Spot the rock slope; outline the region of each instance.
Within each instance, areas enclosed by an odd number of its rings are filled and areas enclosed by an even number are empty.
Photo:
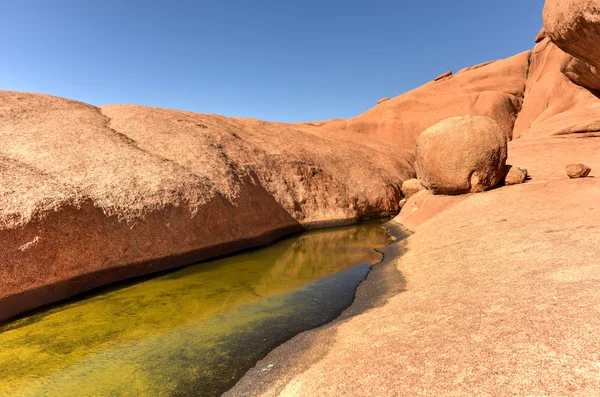
[[[600,167],[600,98],[591,86],[596,49],[585,48],[597,44],[595,37],[600,16],[596,1],[548,0],[544,17],[547,24],[531,54],[524,93],[515,115],[514,126],[509,132],[514,138],[508,145],[508,163],[526,168],[531,180],[475,194],[442,197],[423,190],[408,199],[392,225],[402,225],[415,232],[407,241],[407,252],[395,263],[406,279],[405,291],[390,298],[383,306],[304,334],[279,348],[257,365],[227,396],[429,396],[598,395],[600,380],[597,330],[600,325],[600,209],[600,184],[595,173]],[[570,179],[564,168],[570,164],[584,164],[592,170],[587,178]],[[415,107],[408,105],[393,115],[397,123],[412,119]],[[382,104],[413,104],[411,92]],[[384,121],[363,128],[372,132],[388,128]],[[392,141],[396,135],[390,128],[383,135]],[[567,27],[556,27],[548,21],[552,14],[555,22]],[[348,130],[358,125],[347,120]],[[260,371],[268,364],[270,371]]]

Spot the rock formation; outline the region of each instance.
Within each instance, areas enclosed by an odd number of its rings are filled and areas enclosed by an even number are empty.
[[[427,85],[396,98],[356,118],[338,122],[339,127],[393,142],[406,142],[440,120],[465,114],[478,115],[465,88],[480,85],[474,76],[482,76],[491,70],[506,71],[490,77],[486,82],[505,80],[507,85],[493,90],[498,98],[509,99],[515,106],[512,112],[503,100],[490,105],[490,115],[511,140],[508,145],[508,163],[523,165],[532,176],[532,181],[517,187],[504,187],[472,195],[446,196],[423,191],[411,197],[390,227],[400,224],[414,232],[406,242],[407,252],[394,263],[406,279],[405,291],[390,298],[386,304],[299,336],[272,353],[225,396],[381,396],[385,395],[438,396],[475,395],[596,395],[600,389],[598,374],[598,339],[594,330],[599,328],[600,251],[596,248],[600,239],[600,183],[596,178],[566,179],[565,164],[580,164],[572,175],[581,175],[600,166],[600,97],[594,87],[598,70],[600,2],[588,0],[547,0],[544,16],[546,28],[540,32],[521,80],[517,60],[499,61],[472,71],[468,68],[449,79]],[[260,373],[266,362],[279,369],[273,374]],[[451,101],[450,82],[456,90],[457,104]],[[518,181],[524,176],[511,167]]]
[[[497,123],[492,118],[481,116],[465,116],[446,119],[424,131],[417,140],[416,147],[416,153],[417,171],[419,179],[424,186],[435,194],[457,194],[479,192],[495,187],[505,176],[505,167],[507,156],[507,142],[506,137]]]
[[[0,95],[0,320],[38,306],[117,281],[191,263],[203,259],[270,242],[283,235],[313,227],[354,222],[358,219],[397,213],[401,182],[414,174],[408,160],[377,141],[365,141],[356,133],[339,134],[307,125],[291,125],[134,106],[108,106],[100,108],[53,96],[2,91]]]
[[[0,91],[0,320],[22,312],[106,284],[269,242],[285,234],[314,227],[334,225],[397,212],[405,202],[414,219],[426,219],[463,197],[440,197],[423,191],[403,202],[401,191],[402,182],[416,177],[414,148],[419,134],[445,119],[466,115],[490,117],[509,144],[509,163],[526,166],[537,182],[564,178],[565,164],[583,162],[595,167],[600,123],[598,34],[597,1],[548,0],[544,16],[545,25],[533,49],[504,60],[482,63],[453,74],[447,74],[403,95],[383,101],[361,115],[349,119],[297,124],[275,123],[128,105],[94,106],[51,96]],[[497,184],[497,173],[473,169],[473,174],[446,189],[433,190],[441,194],[483,190]],[[422,177],[432,180],[444,174],[436,172]],[[460,141],[461,129],[447,139]],[[432,213],[417,208],[426,201]],[[477,153],[474,145],[465,153]]]

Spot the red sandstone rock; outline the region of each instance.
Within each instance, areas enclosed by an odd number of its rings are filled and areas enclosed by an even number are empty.
[[[417,170],[418,176],[424,186],[435,194],[458,194],[480,192],[496,186],[505,177],[505,167],[507,156],[507,143],[506,138],[498,124],[492,119],[482,116],[466,116],[447,119],[431,127],[422,133],[417,140],[416,152]]]
[[[382,98],[376,103],[379,104],[380,104],[389,100],[391,99],[389,98]]]
[[[566,167],[566,169],[567,175],[572,179],[580,178],[584,178],[588,176],[591,172],[591,168],[583,164],[571,164]]]
[[[405,198],[405,200],[425,189],[421,183],[418,179],[413,178],[408,180],[404,181],[402,185],[402,192]]]

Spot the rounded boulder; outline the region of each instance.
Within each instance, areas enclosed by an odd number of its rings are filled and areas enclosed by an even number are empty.
[[[417,139],[416,152],[416,165],[418,177],[422,184],[434,194],[444,194],[451,195],[480,192],[494,187],[500,183],[505,176],[505,169],[507,157],[507,139],[497,122],[486,116],[462,116],[446,119],[425,130]]]
[[[546,0],[543,15],[545,30],[552,41],[560,48],[567,53],[588,63],[592,66],[600,67],[600,25],[600,2],[597,0]]]

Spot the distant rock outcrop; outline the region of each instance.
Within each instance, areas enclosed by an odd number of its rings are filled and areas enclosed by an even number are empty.
[[[390,100],[390,98],[389,98],[385,97],[387,98],[382,98],[379,100],[378,100],[377,104],[381,104],[382,103]]]
[[[466,116],[446,119],[424,131],[417,140],[416,152],[417,172],[422,184],[435,194],[458,194],[480,192],[496,186],[505,176],[505,167],[507,156],[507,140],[501,129],[495,121],[488,117],[478,116]]]

